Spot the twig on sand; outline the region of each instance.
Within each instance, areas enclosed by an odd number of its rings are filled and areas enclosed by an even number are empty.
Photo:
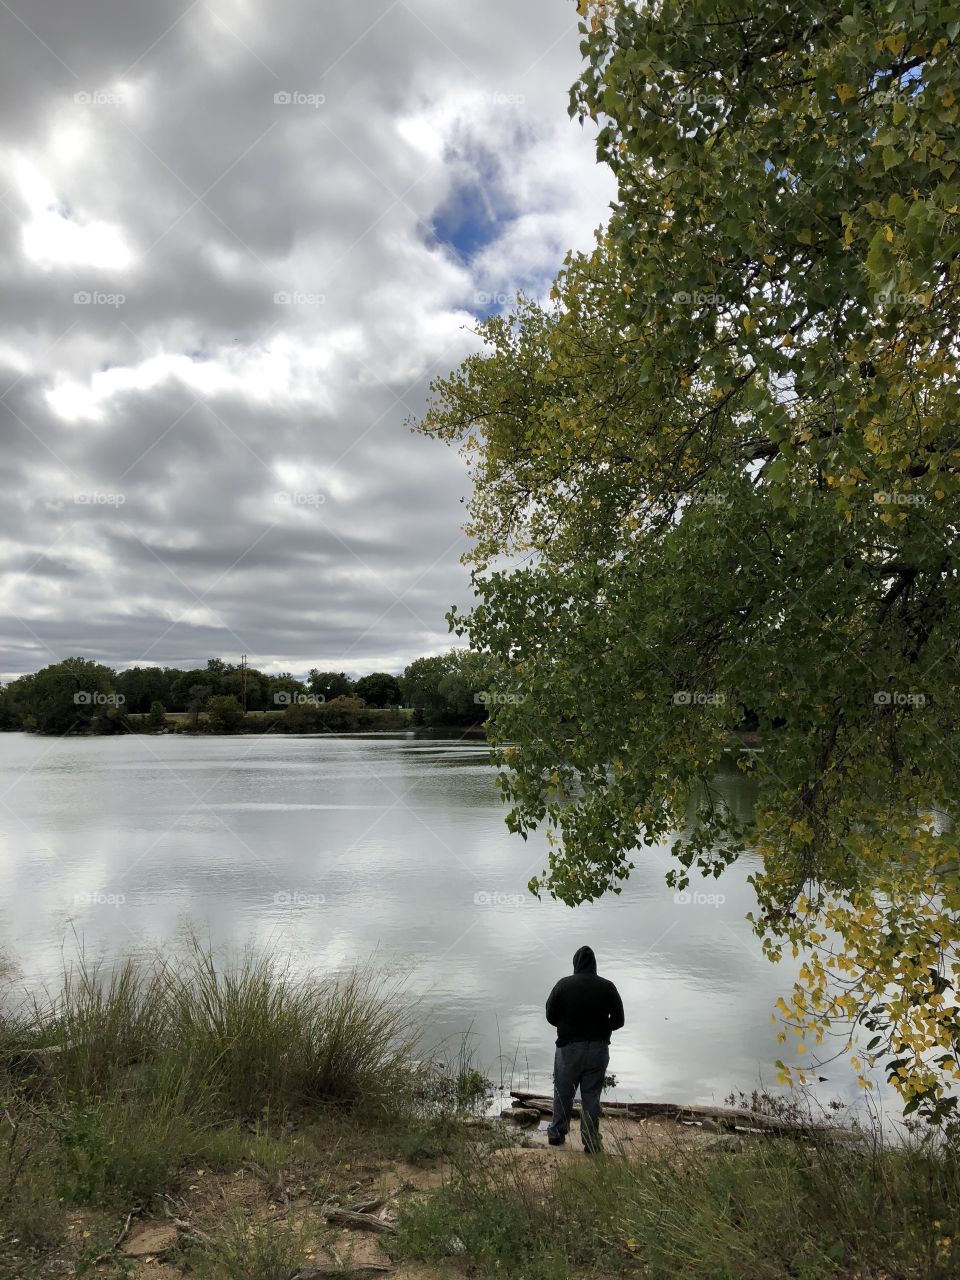
[[[191,1223],[174,1215],[165,1203],[162,1207],[164,1212],[176,1228],[180,1231],[189,1239],[208,1246],[216,1244],[213,1237],[197,1228]]]
[[[98,1255],[92,1260],[92,1265],[97,1265],[107,1259],[117,1249],[127,1236],[133,1216],[133,1210],[127,1216],[124,1224],[120,1232],[109,1248]]]
[[[244,1160],[243,1165],[265,1182],[269,1189],[270,1197],[285,1207],[289,1207],[289,1198],[280,1178],[273,1179],[262,1166],[253,1160]]]

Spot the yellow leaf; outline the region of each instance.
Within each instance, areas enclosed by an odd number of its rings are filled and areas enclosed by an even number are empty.
[[[809,245],[812,245],[813,239],[813,234],[812,229],[808,227],[798,232],[796,238],[798,243]]]
[[[856,90],[854,86],[848,83],[844,83],[835,85],[836,92],[842,103],[845,102],[856,95]]]
[[[743,324],[744,330],[748,333],[752,332],[754,328],[754,322],[748,313],[743,316]]]
[[[948,108],[952,106],[956,100],[956,97],[952,86],[948,85],[945,90],[940,100],[943,106]]]
[[[776,261],[774,256],[770,254],[765,254],[763,258],[764,263],[770,266],[774,265],[775,261]]]
[[[791,346],[793,342],[793,338],[791,334],[787,332],[783,337],[781,341],[781,345],[785,347]]]

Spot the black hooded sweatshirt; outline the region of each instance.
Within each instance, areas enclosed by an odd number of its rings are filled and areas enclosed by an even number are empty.
[[[612,1032],[624,1026],[624,1012],[621,999],[616,987],[611,981],[598,976],[595,955],[590,947],[585,946],[578,949],[573,958],[573,974],[558,980],[546,1002],[546,1017],[548,1022],[557,1028],[556,1046],[561,1047],[572,1042],[598,1040],[609,1043]]]

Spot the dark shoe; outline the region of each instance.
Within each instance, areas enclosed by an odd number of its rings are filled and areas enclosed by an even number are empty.
[[[592,1147],[585,1146],[584,1151],[586,1155],[595,1156],[604,1154],[602,1146],[590,1146]]]
[[[548,1142],[550,1146],[557,1146],[564,1145],[565,1141],[565,1137],[555,1137],[548,1135]]]

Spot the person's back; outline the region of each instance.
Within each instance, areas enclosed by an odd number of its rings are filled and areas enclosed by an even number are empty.
[[[611,1032],[623,1026],[623,1008],[617,989],[613,983],[597,974],[594,954],[590,947],[582,947],[574,956],[574,972],[558,981],[551,992],[546,1008],[547,1021],[557,1028],[556,1045],[561,1047],[576,1041],[602,1040],[609,1043]]]
[[[557,1030],[554,1070],[554,1112],[548,1135],[551,1145],[562,1145],[568,1132],[575,1091],[581,1088],[581,1134],[585,1151],[600,1151],[599,1121],[601,1092],[609,1060],[610,1034],[624,1025],[624,1013],[621,999],[614,984],[598,975],[595,957],[591,947],[581,947],[573,957],[573,972],[556,983],[546,1003],[546,1018]]]

